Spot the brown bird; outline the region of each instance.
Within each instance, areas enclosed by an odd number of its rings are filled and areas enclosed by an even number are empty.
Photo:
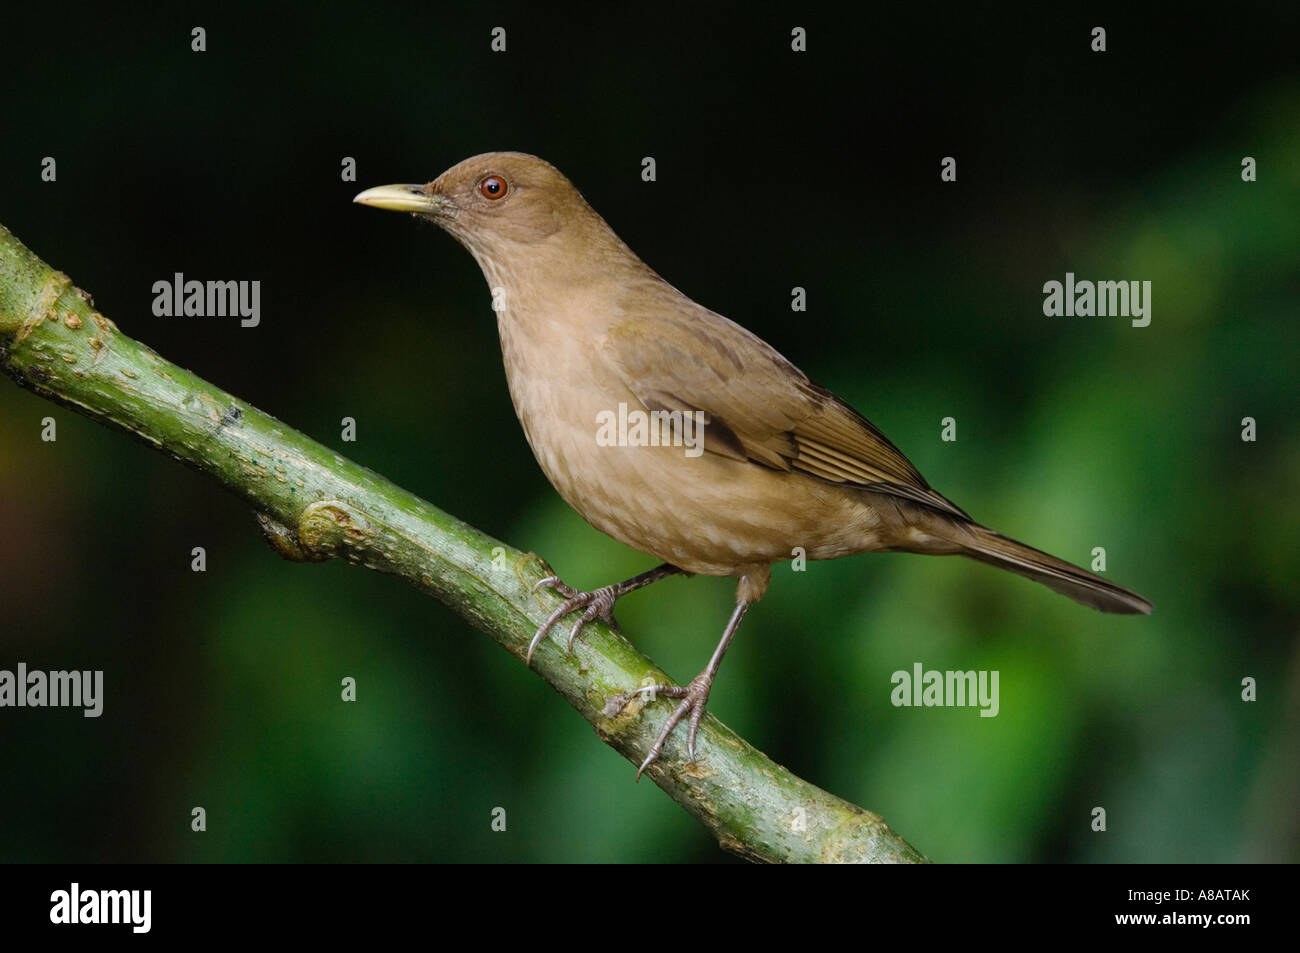
[[[696,733],[720,662],[745,613],[768,588],[771,564],[791,559],[797,546],[812,560],[883,551],[965,556],[1028,577],[1095,609],[1118,613],[1150,613],[1146,598],[980,525],[935,490],[882,433],[849,405],[817,384],[756,335],[685,296],[639,259],[556,168],[529,154],[502,152],[467,158],[427,184],[382,186],[361,192],[354,202],[414,214],[438,224],[471,252],[492,289],[509,391],[527,439],[542,469],[562,497],[594,528],[664,563],[632,579],[589,592],[573,590],[554,576],[542,581],[566,598],[531,640],[528,659],[552,627],[571,611],[584,610],[569,632],[568,649],[584,625],[597,617],[611,622],[618,598],[675,572],[737,577],[736,606],[709,663],[687,686],[657,686],[640,691],[681,698],[637,773],[656,761],[675,726],[689,714],[688,757],[694,762]]]

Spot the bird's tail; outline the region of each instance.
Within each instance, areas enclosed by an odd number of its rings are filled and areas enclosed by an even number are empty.
[[[1109,582],[1096,575],[1053,556],[995,532],[979,524],[944,520],[947,524],[943,536],[946,541],[956,545],[956,553],[1016,573],[1040,583],[1083,604],[1104,612],[1128,614],[1150,614],[1153,604],[1138,594]]]

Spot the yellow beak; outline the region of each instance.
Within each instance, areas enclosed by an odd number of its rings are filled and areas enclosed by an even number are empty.
[[[368,189],[355,196],[354,203],[366,205],[387,210],[428,214],[435,214],[452,206],[451,202],[441,196],[426,194],[424,186],[407,184],[381,186]]]

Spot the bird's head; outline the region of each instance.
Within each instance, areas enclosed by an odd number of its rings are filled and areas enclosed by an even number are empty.
[[[410,212],[437,223],[476,255],[496,259],[518,253],[567,230],[583,229],[595,215],[575,187],[554,166],[534,156],[515,152],[494,152],[465,159],[425,185],[388,185],[369,189],[356,196],[353,202],[390,210]]]

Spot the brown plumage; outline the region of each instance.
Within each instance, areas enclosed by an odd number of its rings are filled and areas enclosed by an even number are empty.
[[[568,643],[594,617],[611,619],[616,598],[675,571],[737,577],[737,606],[710,664],[688,687],[658,686],[656,692],[682,698],[641,768],[655,761],[674,726],[689,713],[688,753],[693,760],[695,733],[719,662],[748,606],[763,596],[773,563],[788,560],[798,546],[813,560],[876,551],[959,554],[1026,576],[1093,608],[1116,613],[1149,613],[1152,605],[1139,595],[982,526],[932,488],[896,447],[864,417],[809,378],[759,337],[681,294],[635,256],[560,172],[539,158],[519,153],[490,153],[462,161],[425,186],[387,186],[362,192],[356,202],[418,214],[440,225],[472,252],[492,289],[509,389],[526,437],[542,469],[563,498],[594,527],[665,564],[628,582],[584,594],[547,579],[567,600],[534,637],[533,650],[560,617],[582,608]],[[666,429],[658,445],[612,445],[598,439],[599,423],[623,411],[658,414]],[[702,446],[691,444],[693,419],[703,422]]]

